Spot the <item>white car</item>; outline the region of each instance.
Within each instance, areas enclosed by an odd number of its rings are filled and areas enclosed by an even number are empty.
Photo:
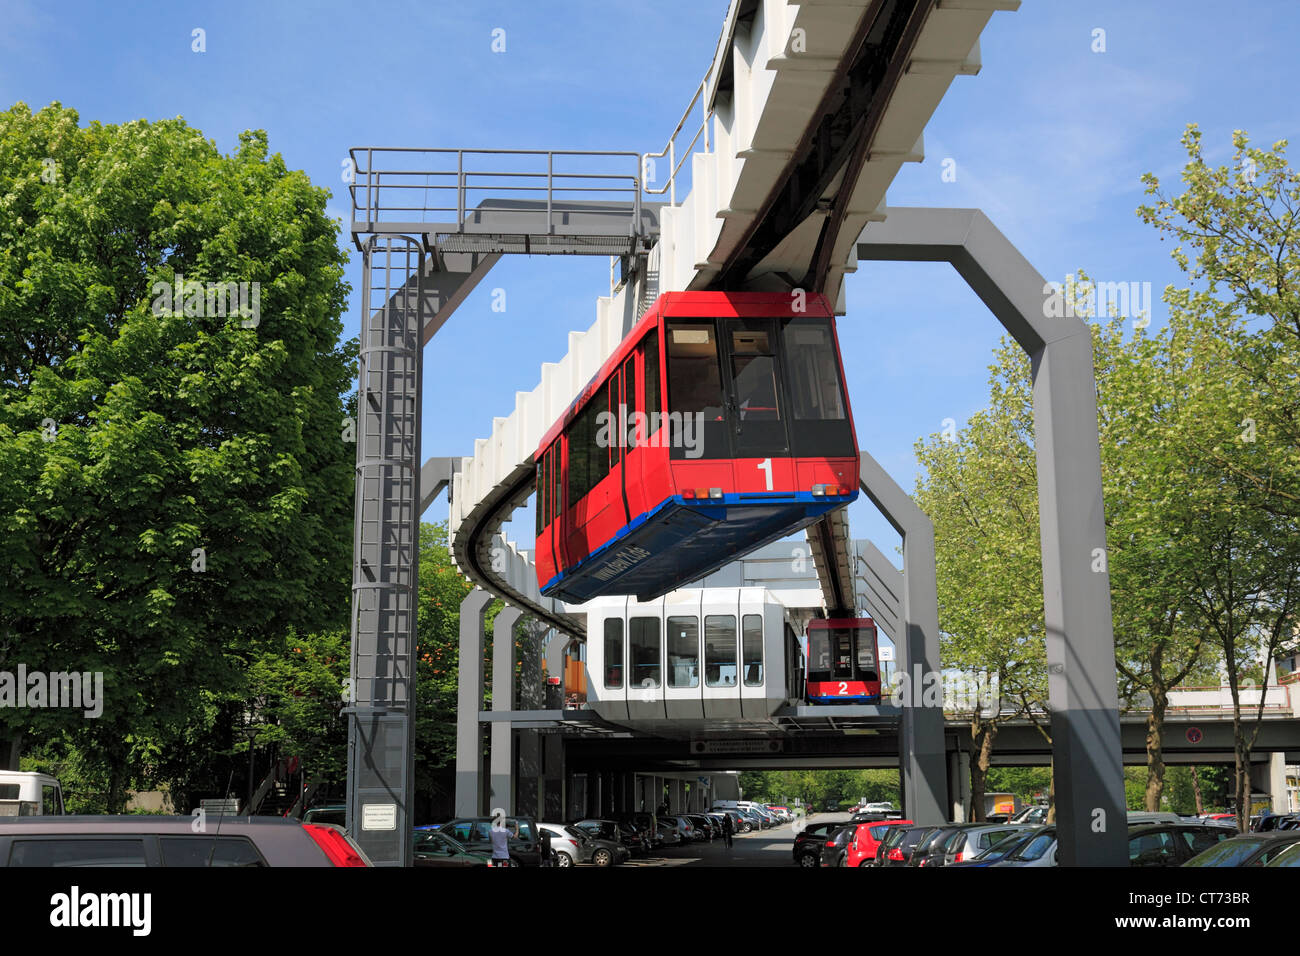
[[[862,806],[859,812],[871,812],[888,813],[895,812],[896,809],[892,803],[887,802],[880,802],[868,803]]]
[[[557,856],[558,867],[570,867],[582,859],[583,854],[575,837],[565,831],[564,825],[551,823],[539,823],[538,826],[549,833],[551,837],[551,845]]]

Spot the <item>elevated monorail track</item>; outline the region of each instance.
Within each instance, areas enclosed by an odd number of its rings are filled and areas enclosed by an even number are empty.
[[[923,159],[922,131],[955,76],[979,71],[979,36],[995,10],[1017,10],[1020,0],[732,0],[713,62],[664,150],[656,154],[481,150],[354,150],[352,237],[396,233],[421,239],[431,262],[418,281],[430,301],[425,341],[503,253],[613,254],[623,263],[622,274],[598,305],[598,320],[588,331],[569,334],[569,353],[558,363],[544,365],[538,388],[518,395],[513,413],[494,420],[491,438],[478,440],[450,481],[450,545],[456,566],[477,586],[564,633],[585,638],[585,614],[539,593],[530,554],[503,538],[501,528],[535,491],[534,452],[539,441],[658,293],[686,289],[803,286],[825,293],[843,315],[843,275],[855,269],[854,242],[867,223],[883,216],[886,189],[904,162]],[[809,529],[808,540],[828,610],[852,610],[856,588],[842,510]],[[521,164],[515,180],[473,169],[474,155],[507,153]],[[605,157],[609,168],[596,175],[565,170],[564,160],[575,155]],[[657,187],[641,180],[650,158],[668,159],[668,177]],[[675,192],[689,165],[690,189],[679,202]],[[491,191],[510,183],[509,202]],[[643,202],[643,193],[669,200],[665,203]],[[703,123],[687,122],[698,108]]]

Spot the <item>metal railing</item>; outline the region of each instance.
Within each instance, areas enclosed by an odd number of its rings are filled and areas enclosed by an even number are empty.
[[[647,165],[651,160],[668,157],[669,163],[668,183],[654,190],[647,184],[643,187],[646,194],[661,195],[668,192],[670,206],[676,206],[675,186],[678,173],[703,133],[704,139],[704,152],[709,152],[712,147],[709,123],[713,113],[708,107],[708,84],[714,67],[711,63],[677,125],[669,136],[666,146],[660,152],[641,154],[641,177],[648,180]],[[684,149],[680,162],[676,158],[676,140],[683,130],[697,102],[700,103],[702,119],[690,142]]]
[[[633,233],[641,230],[641,157],[639,153],[615,151],[420,148],[416,147],[354,147],[349,151],[353,176],[349,186],[353,222],[370,228],[393,222],[455,224],[449,231],[463,232],[466,218],[484,200],[509,195],[545,203],[546,234],[554,234],[554,213],[563,200],[621,198],[630,204]],[[601,164],[609,160],[609,168],[574,169],[583,162]],[[616,158],[632,168],[630,172],[616,170]]]

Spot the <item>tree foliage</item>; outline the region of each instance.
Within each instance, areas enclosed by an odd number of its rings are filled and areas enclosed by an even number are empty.
[[[328,194],[270,153],[264,132],[245,132],[235,153],[224,155],[181,119],[80,127],[76,112],[56,103],[34,114],[22,103],[0,114],[0,659],[36,670],[103,672],[106,702],[102,718],[86,721],[75,710],[7,711],[0,715],[0,736],[51,740],[69,734],[87,760],[92,754],[113,769],[109,806],[122,806],[132,767],[147,767],[215,705],[243,692],[246,669],[259,650],[297,628],[303,633],[343,623],[348,599],[354,447],[340,438],[355,371],[354,343],[338,344],[347,296],[336,226],[324,213]],[[155,283],[171,286],[180,278],[201,283],[258,283],[256,325],[240,315],[217,315],[205,295],[160,308]]]

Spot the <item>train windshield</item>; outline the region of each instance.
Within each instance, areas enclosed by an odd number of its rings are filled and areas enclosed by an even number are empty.
[[[875,657],[875,631],[868,627],[856,628],[838,627],[808,630],[808,680],[818,682],[844,680],[878,680]]]

